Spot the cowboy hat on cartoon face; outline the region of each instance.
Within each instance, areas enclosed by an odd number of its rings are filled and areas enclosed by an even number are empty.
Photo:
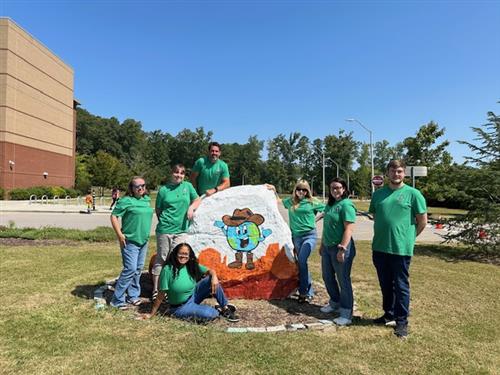
[[[236,260],[227,266],[231,268],[242,268],[243,253],[246,252],[247,258],[246,269],[251,270],[255,268],[253,261],[253,256],[252,252],[258,245],[261,242],[272,233],[272,229],[260,229],[259,227],[264,221],[264,217],[259,214],[255,214],[247,207],[242,209],[235,209],[232,216],[228,215],[224,215],[221,222],[218,220],[214,222],[214,226],[221,228],[226,237],[228,243],[231,248],[236,251],[235,256]]]

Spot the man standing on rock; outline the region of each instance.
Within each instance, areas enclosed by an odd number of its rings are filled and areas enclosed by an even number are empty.
[[[208,196],[212,195],[229,187],[230,185],[230,177],[228,167],[224,161],[220,160],[221,148],[220,144],[216,142],[210,142],[208,149],[208,156],[199,158],[193,166],[190,178],[192,184],[195,188],[200,196],[204,194]]]
[[[395,327],[394,334],[400,338],[406,338],[408,334],[408,321],[410,298],[409,269],[416,237],[423,231],[427,223],[426,202],[422,194],[416,189],[404,184],[405,170],[405,162],[398,160],[391,160],[387,167],[387,176],[389,180],[389,184],[373,194],[369,210],[374,215],[374,235],[372,245],[373,255],[373,262],[376,269],[382,294],[384,315],[374,320],[374,323],[389,326]]]

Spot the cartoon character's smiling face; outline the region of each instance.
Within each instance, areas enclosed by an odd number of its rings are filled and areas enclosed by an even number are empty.
[[[260,231],[258,227],[255,223],[251,222],[245,222],[237,226],[227,228],[227,240],[232,249],[239,251],[251,251],[257,247],[259,243],[260,239]]]

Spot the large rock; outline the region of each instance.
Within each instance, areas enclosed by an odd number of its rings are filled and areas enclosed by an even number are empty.
[[[246,185],[227,189],[204,199],[196,212],[188,234],[188,241],[192,246],[198,257],[201,264],[215,270],[228,297],[233,298],[264,299],[279,299],[287,297],[298,285],[297,268],[293,258],[291,232],[278,210],[276,199],[273,192],[261,185],[257,186]]]

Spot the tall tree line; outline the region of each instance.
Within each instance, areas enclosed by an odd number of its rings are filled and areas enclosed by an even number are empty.
[[[194,129],[185,129],[174,135],[160,130],[144,131],[140,121],[126,119],[121,123],[115,118],[101,118],[79,107],[77,121],[77,175],[76,188],[83,191],[92,185],[108,188],[115,186],[124,187],[132,174],[144,175],[150,187],[156,187],[169,177],[171,164],[183,163],[189,172],[197,158],[206,154],[209,142],[213,140],[213,133],[201,127]],[[337,175],[349,181],[351,189],[359,197],[369,197],[371,190],[371,165],[369,145],[355,140],[352,133],[339,128],[336,134],[327,135],[323,138],[310,139],[299,132],[281,133],[265,141],[251,135],[244,143],[228,143],[222,145],[222,157],[229,165],[232,185],[271,183],[281,192],[291,192],[296,181],[303,178],[309,181],[316,194],[322,194],[323,165],[327,182]],[[383,174],[388,161],[393,158],[402,158],[410,165],[426,165],[429,169],[429,176],[418,180],[418,186],[433,203],[459,205],[462,198],[460,191],[453,180],[444,188],[441,179],[454,180],[449,171],[468,167],[453,163],[450,154],[446,151],[449,141],[437,142],[445,136],[445,129],[432,121],[421,127],[415,135],[392,145],[385,139],[374,143],[374,165],[376,174]],[[262,157],[267,150],[267,159]]]

